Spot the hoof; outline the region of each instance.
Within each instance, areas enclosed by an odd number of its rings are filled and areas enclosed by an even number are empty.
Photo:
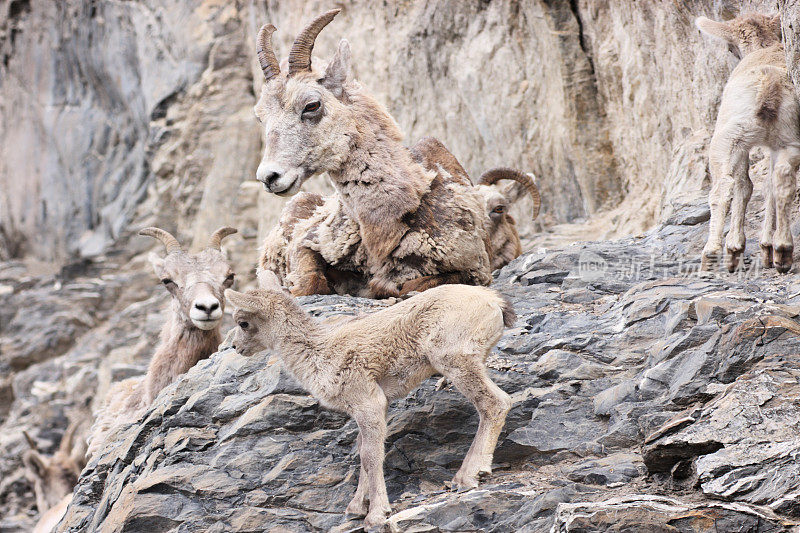
[[[345,514],[354,516],[359,517],[363,517],[367,515],[368,511],[368,504],[364,499],[359,497],[360,498],[354,498],[348,505],[346,509]]]
[[[789,272],[792,266],[793,247],[775,247],[773,255],[774,265],[777,271],[783,274]]]
[[[763,268],[769,268],[773,267],[773,249],[771,245],[760,244],[761,252],[761,260]]]
[[[720,253],[707,253],[703,252],[701,259],[701,271],[709,272],[717,270],[721,262],[722,257]]]
[[[477,488],[479,483],[477,475],[469,476],[465,475],[457,474],[454,478],[451,485],[453,489],[460,492]]]
[[[727,258],[726,265],[728,272],[732,273],[742,266],[742,260],[743,250],[732,250],[728,249],[727,252]]]
[[[364,521],[365,529],[370,532],[376,531],[374,532],[380,531],[387,520],[387,516],[391,513],[391,508],[378,508],[380,509],[373,510],[369,512]]]

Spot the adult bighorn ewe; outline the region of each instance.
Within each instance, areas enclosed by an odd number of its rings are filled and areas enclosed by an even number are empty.
[[[172,297],[171,312],[160,333],[160,343],[153,356],[146,375],[126,379],[114,385],[109,391],[92,427],[88,455],[93,455],[103,444],[108,433],[123,422],[135,420],[141,410],[150,405],[160,391],[200,361],[215,352],[221,340],[220,329],[224,308],[224,290],[231,287],[234,281],[234,274],[220,247],[222,239],[238,231],[234,228],[222,227],[211,236],[208,246],[199,253],[189,254],[182,249],[177,239],[165,230],[150,227],[142,230],[138,234],[155,238],[165,245],[167,254],[163,259],[151,251],[149,258],[155,272]]]
[[[254,112],[265,128],[265,150],[256,175],[268,191],[283,196],[296,194],[308,178],[326,171],[334,184],[340,205],[331,207],[329,216],[306,235],[292,262],[297,279],[294,294],[329,293],[338,276],[361,278],[373,297],[393,296],[446,283],[486,285],[491,281],[492,252],[483,202],[465,174],[449,171],[448,161],[455,158],[437,141],[421,143],[410,150],[402,145],[402,135],[396,122],[349,74],[351,48],[344,39],[324,72],[312,71],[311,54],[316,36],[340,12],[337,8],[317,17],[296,38],[289,54],[287,72],[282,72],[271,46],[272,24],[263,25],[257,38],[258,58],[266,80]]]
[[[358,272],[356,262],[347,252],[354,253],[359,249],[353,245],[359,242],[358,225],[348,216],[337,195],[324,197],[316,193],[300,192],[287,203],[278,222],[264,240],[259,258],[259,270],[269,270],[277,274],[282,283],[296,295],[308,295],[318,291],[365,296],[371,296],[366,277]],[[503,190],[497,185],[500,180],[512,180],[521,184],[533,199],[534,219],[538,216],[540,201],[538,190],[532,177],[517,170],[506,168],[496,168],[483,173],[474,188],[484,202],[492,260],[491,266],[492,270],[500,269],[523,252],[514,218],[509,214],[509,206],[518,198],[512,190]],[[341,260],[335,268],[321,263],[317,265],[321,277],[326,279],[327,285],[306,285],[307,276],[301,277],[295,266],[299,259],[306,257],[305,248],[314,248],[317,241],[344,248],[338,255],[350,261]],[[424,139],[421,143],[438,142],[433,139]],[[340,230],[334,234],[329,231],[333,228]],[[326,222],[327,233],[322,228]],[[419,162],[426,166],[428,162]],[[339,238],[327,238],[332,235]]]
[[[227,289],[226,296],[236,308],[234,318],[238,324],[233,337],[234,348],[242,355],[249,356],[266,349],[274,349],[289,372],[325,407],[348,413],[359,427],[358,445],[361,467],[356,493],[347,508],[348,513],[366,516],[365,524],[370,528],[382,524],[390,510],[383,470],[387,407],[392,400],[403,398],[434,373],[441,373],[474,405],[479,414],[478,430],[464,460],[453,481],[457,488],[477,488],[479,475],[491,473],[493,453],[512,403],[510,397],[489,378],[485,364],[489,352],[501,337],[505,326],[511,326],[515,320],[514,309],[508,300],[492,289],[465,285],[445,285],[430,289],[381,311],[341,321],[319,322],[307,315],[292,296],[283,290],[275,273],[264,271],[259,274],[260,289],[241,293]]]
[[[708,270],[722,254],[722,238],[726,214],[730,206],[731,221],[725,244],[728,270],[735,271],[745,247],[744,216],[753,188],[749,175],[749,151],[759,145],[770,150],[770,173],[765,183],[765,211],[760,245],[764,267],[774,266],[781,273],[788,272],[792,264],[793,242],[790,229],[791,221],[790,211],[795,193],[796,172],[800,163],[800,106],[787,73],[779,17],[748,13],[727,22],[717,22],[700,16],[695,22],[701,31],[724,40],[731,49],[737,50],[742,59],[733,71],[724,89],[715,128],[709,148],[709,162],[712,184],[709,199],[711,214],[708,240],[703,250],[702,267]]]

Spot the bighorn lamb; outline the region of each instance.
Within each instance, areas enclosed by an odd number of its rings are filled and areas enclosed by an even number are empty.
[[[316,193],[300,192],[285,206],[279,221],[264,240],[259,258],[259,270],[269,270],[275,272],[283,284],[297,295],[307,295],[321,289],[324,293],[331,292],[364,296],[371,296],[366,278],[357,271],[349,270],[347,261],[340,261],[336,268],[318,265],[326,281],[327,285],[303,286],[304,278],[299,278],[294,266],[298,258],[303,258],[306,247],[313,247],[322,225],[332,215],[339,218],[342,223],[336,226],[352,228],[352,233],[346,234],[346,240],[358,243],[357,224],[350,221],[337,196],[324,197]],[[501,180],[513,180],[523,186],[533,200],[534,219],[538,216],[540,199],[537,187],[532,177],[516,170],[505,168],[497,168],[485,172],[479,179],[474,189],[483,199],[492,257],[491,268],[495,270],[503,267],[523,252],[514,218],[508,212],[510,204],[515,200],[511,190],[503,190],[496,184]],[[351,259],[349,265],[355,265]]]
[[[92,428],[88,453],[89,457],[102,446],[109,431],[122,422],[134,420],[142,409],[150,405],[160,391],[200,361],[215,352],[221,340],[220,331],[224,308],[224,290],[234,283],[234,274],[220,247],[222,239],[238,231],[234,228],[222,227],[211,236],[208,247],[199,253],[191,254],[184,251],[173,235],[159,228],[145,228],[138,234],[156,238],[165,245],[167,254],[163,259],[151,251],[149,259],[157,275],[172,297],[171,313],[161,332],[160,343],[153,356],[146,375],[123,380],[111,388]]]
[[[309,177],[327,171],[342,202],[310,237],[293,267],[301,281],[295,294],[331,293],[325,270],[355,272],[366,280],[372,297],[394,296],[447,283],[488,285],[491,280],[490,247],[482,201],[465,176],[454,176],[445,171],[426,170],[402,144],[402,136],[396,121],[349,75],[350,47],[344,39],[324,72],[311,71],[311,54],[316,36],[340,10],[334,9],[316,18],[296,38],[289,54],[287,72],[282,73],[271,46],[272,24],[263,25],[258,36],[258,56],[266,81],[254,112],[265,128],[265,150],[256,175],[268,191],[283,196],[295,194]]]
[[[712,184],[709,200],[711,215],[708,240],[703,250],[702,267],[708,270],[722,254],[722,236],[727,210],[731,208],[731,225],[725,242],[728,270],[735,271],[745,247],[744,216],[753,188],[749,175],[749,151],[756,146],[768,147],[771,155],[770,174],[765,183],[765,211],[760,245],[764,267],[774,266],[781,273],[788,272],[792,264],[793,243],[790,228],[790,209],[795,193],[795,175],[800,163],[800,107],[787,73],[779,17],[748,13],[727,22],[717,22],[700,16],[695,23],[702,32],[721,38],[739,51],[742,59],[732,73],[724,89],[715,129],[709,148],[709,162]]]
[[[449,285],[433,288],[381,311],[340,322],[319,323],[305,313],[292,296],[283,290],[277,277],[270,270],[259,274],[260,289],[241,293],[227,289],[226,296],[236,308],[234,318],[238,324],[233,337],[234,348],[242,355],[249,356],[265,349],[275,349],[287,369],[325,407],[345,412],[354,418],[359,428],[358,444],[361,468],[357,490],[347,509],[348,514],[366,515],[366,525],[371,527],[383,523],[390,508],[383,475],[384,443],[386,436],[386,412],[389,402],[405,396],[432,374],[441,373],[475,406],[479,414],[479,426],[473,442],[454,480],[456,487],[470,488],[477,487],[479,474],[490,473],[494,449],[512,401],[487,375],[485,361],[491,349],[502,335],[504,327],[514,324],[515,316],[511,303],[495,291],[484,287]]]
[[[48,533],[54,529],[63,516],[72,498],[72,491],[82,470],[86,463],[84,458],[86,447],[82,439],[74,439],[77,428],[81,425],[79,421],[73,421],[63,435],[56,452],[49,456],[42,453],[35,442],[27,432],[22,432],[31,448],[23,456],[23,463],[26,468],[27,476],[34,485],[34,492],[40,517],[32,533]]]

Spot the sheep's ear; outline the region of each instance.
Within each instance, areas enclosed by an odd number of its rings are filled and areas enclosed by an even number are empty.
[[[250,296],[230,289],[225,289],[225,297],[230,301],[235,308],[254,313],[258,311],[258,307]]]
[[[337,51],[327,67],[322,81],[322,85],[332,92],[339,100],[343,94],[343,87],[347,81],[351,60],[351,55],[349,42],[345,39],[341,39]]]
[[[157,277],[161,277],[164,267],[164,259],[159,256],[154,252],[150,252],[148,255],[148,259],[152,266]]]
[[[257,273],[259,288],[267,290],[275,290],[279,291],[283,289],[279,279],[273,271],[264,269],[265,270],[259,270]]]
[[[714,21],[702,16],[696,19],[695,22],[696,26],[704,33],[720,38],[731,44],[738,45],[738,40],[734,31],[728,23]]]
[[[47,466],[46,460],[35,450],[28,450],[23,456],[23,463],[32,475],[41,479],[45,477]]]

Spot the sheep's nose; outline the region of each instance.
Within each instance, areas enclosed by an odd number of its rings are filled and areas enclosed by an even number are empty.
[[[269,189],[274,183],[281,178],[284,172],[283,169],[276,165],[271,163],[262,163],[258,167],[256,175],[257,180],[261,182]]]
[[[212,303],[206,302],[195,302],[194,306],[199,310],[208,313],[206,314],[210,314],[219,308],[219,303],[220,302],[216,301]]]

